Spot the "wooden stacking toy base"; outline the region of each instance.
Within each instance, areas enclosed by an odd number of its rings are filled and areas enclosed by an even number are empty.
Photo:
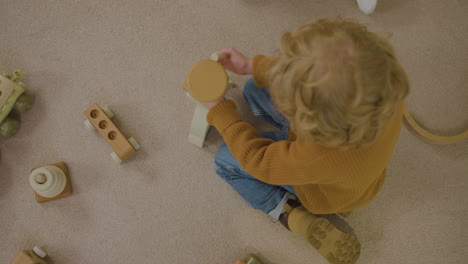
[[[64,162],[60,162],[58,163],[52,164],[49,166],[54,166],[58,168],[63,171],[66,177],[66,184],[65,188],[59,195],[52,197],[44,197],[35,192],[36,200],[37,202],[41,203],[58,199],[66,197],[71,196],[73,192],[72,189],[71,181],[67,164]],[[34,171],[35,169],[31,170]]]

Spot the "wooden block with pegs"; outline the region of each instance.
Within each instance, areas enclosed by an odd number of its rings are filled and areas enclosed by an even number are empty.
[[[93,130],[97,130],[101,135],[111,146],[114,151],[111,154],[112,158],[118,163],[127,160],[135,154],[140,147],[139,143],[132,137],[126,138],[115,125],[111,120],[114,115],[111,110],[106,107],[102,108],[95,104],[87,109],[84,113],[87,118],[85,122],[86,127]]]
[[[70,196],[74,193],[73,192],[68,167],[65,162],[60,162],[53,164],[38,168],[32,170],[30,177],[30,182],[31,186],[35,192],[36,201],[41,203],[58,199]]]

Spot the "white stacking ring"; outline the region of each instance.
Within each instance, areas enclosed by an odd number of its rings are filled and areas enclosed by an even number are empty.
[[[63,171],[57,167],[53,166],[46,166],[34,170],[31,174],[29,180],[31,186],[35,192],[44,197],[49,198],[54,197],[62,193],[66,186],[66,177]],[[45,175],[45,181],[43,180]],[[42,180],[38,182],[38,179]]]

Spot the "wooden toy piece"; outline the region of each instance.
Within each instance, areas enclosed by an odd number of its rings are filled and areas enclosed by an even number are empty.
[[[5,103],[9,100],[14,92],[16,97],[20,95],[25,90],[20,86],[21,87],[16,87],[15,83],[4,76],[0,76],[0,80],[1,84],[0,89],[1,92],[0,97],[0,106],[2,106],[1,110],[3,115],[5,115],[4,112],[5,112],[4,107]]]
[[[20,123],[18,119],[8,116],[0,123],[0,137],[7,139],[13,136],[18,132],[20,125]]]
[[[210,59],[217,62],[223,59],[229,57],[227,56],[229,55],[222,51],[218,51],[211,54]],[[229,79],[228,85],[228,89],[232,89],[236,88],[236,84],[233,82],[232,83]]]
[[[347,211],[349,212],[338,213],[338,216],[339,214],[342,218],[346,218],[349,217],[352,213],[352,211]]]
[[[135,154],[140,147],[139,143],[132,137],[127,139],[120,131],[110,119],[113,117],[113,113],[107,107],[101,108],[96,104],[94,104],[84,112],[85,115],[88,119],[84,122],[88,128],[96,129],[106,140],[111,146],[114,151],[111,154],[112,158],[119,164],[123,161],[127,160]]]
[[[23,113],[29,111],[34,103],[34,97],[24,92],[26,85],[18,79],[23,75],[20,71],[16,71],[11,75],[4,74],[0,75],[0,137],[5,138],[9,138],[15,135],[19,128],[19,120],[15,118],[10,114],[13,109],[19,113]]]
[[[71,196],[73,192],[68,167],[65,162],[61,162],[38,168],[32,170],[29,180],[31,186],[35,192],[36,200],[37,202],[41,203],[66,197]]]
[[[234,263],[237,264],[263,264],[263,263],[258,257],[253,254],[249,254],[243,259],[245,260],[238,260]]]
[[[263,263],[258,257],[253,254],[249,254],[244,258],[244,262],[247,264],[263,264]]]
[[[199,147],[202,147],[208,131],[209,125],[206,120],[206,116],[208,111],[200,102],[210,102],[215,101],[223,97],[229,86],[229,81],[227,73],[222,65],[212,60],[203,60],[194,64],[191,68],[184,83],[184,88],[192,98],[196,100],[197,104],[192,120],[189,136],[189,142]]]
[[[188,73],[187,78],[184,84],[184,89],[188,91],[193,98],[201,102],[213,102],[223,97],[227,90],[228,86],[228,76],[223,66],[215,61],[209,60],[203,60],[194,64]]]
[[[222,51],[219,51],[212,53],[210,57],[210,59],[217,62],[227,57],[227,54]]]
[[[359,7],[362,12],[368,15],[372,13],[375,9],[377,5],[378,0],[356,0]]]
[[[24,250],[20,251],[18,255],[9,263],[12,264],[47,264],[47,262],[42,258],[46,258],[46,253],[41,249],[37,247],[36,247],[32,250]]]
[[[414,119],[408,110],[407,106],[405,104],[403,112],[406,122],[409,127],[411,132],[416,135],[429,142],[435,144],[450,144],[458,142],[468,138],[468,130],[465,131],[457,135],[451,136],[442,136],[433,134],[429,132],[420,126]]]
[[[189,142],[201,148],[203,147],[203,144],[209,129],[209,125],[206,119],[207,113],[208,113],[208,109],[202,105],[201,104],[197,104],[192,120],[189,136]]]

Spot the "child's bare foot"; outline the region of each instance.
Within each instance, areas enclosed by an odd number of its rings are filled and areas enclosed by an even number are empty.
[[[320,254],[330,262],[334,264],[349,263],[355,263],[360,255],[360,244],[355,236],[341,231],[326,219],[312,214],[302,206],[294,208],[290,208],[287,218],[288,228],[292,231],[300,234],[306,238],[312,246],[318,250]]]

